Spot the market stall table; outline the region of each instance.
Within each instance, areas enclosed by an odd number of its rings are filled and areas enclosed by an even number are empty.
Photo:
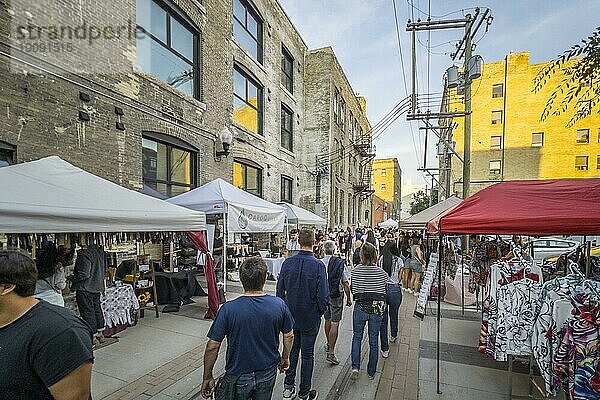
[[[282,267],[283,263],[286,259],[284,257],[280,257],[278,258],[263,258],[267,266],[267,269],[270,274],[276,279],[277,279]]]
[[[135,321],[134,314],[140,307],[132,286],[124,283],[123,285],[108,287],[100,297],[101,307],[105,321],[106,328],[104,332],[105,336],[111,336],[123,330],[129,326],[135,325]]]

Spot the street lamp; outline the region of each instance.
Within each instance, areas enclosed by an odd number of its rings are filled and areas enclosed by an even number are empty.
[[[221,151],[216,151],[216,156],[219,157],[223,156],[227,157],[230,153],[230,152],[229,148],[233,141],[233,135],[232,133],[227,126],[224,126],[219,135],[220,139],[222,143],[223,150]]]

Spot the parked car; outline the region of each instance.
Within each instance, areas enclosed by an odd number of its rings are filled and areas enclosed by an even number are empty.
[[[534,260],[541,260],[556,256],[575,250],[579,244],[579,243],[573,240],[569,240],[551,237],[540,237],[542,238],[532,239],[527,245],[527,247],[533,245],[534,253]]]

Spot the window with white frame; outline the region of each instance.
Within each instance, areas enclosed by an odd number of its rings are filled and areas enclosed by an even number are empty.
[[[534,132],[536,133],[532,133],[532,142],[531,146],[534,147],[542,147],[544,142],[544,133],[542,132]]]
[[[491,136],[490,149],[501,149],[502,145],[502,137],[500,136]]]
[[[501,160],[490,160],[489,163],[489,170],[490,174],[500,174],[501,170],[502,163]]]
[[[588,169],[588,156],[576,156],[575,159],[575,166],[576,170],[585,171],[589,170]]]
[[[577,129],[576,138],[576,142],[579,144],[585,144],[589,143],[589,129]]]
[[[492,111],[492,115],[491,122],[492,125],[502,124],[502,116],[503,112],[500,110],[495,110],[497,111]]]

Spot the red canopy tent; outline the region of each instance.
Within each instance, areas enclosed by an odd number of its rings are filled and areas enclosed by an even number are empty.
[[[583,235],[598,234],[600,230],[600,178],[584,179],[532,180],[501,182],[486,188],[471,196],[455,207],[440,215],[428,223],[427,228],[430,233],[454,234],[516,234],[536,236],[540,235]]]

